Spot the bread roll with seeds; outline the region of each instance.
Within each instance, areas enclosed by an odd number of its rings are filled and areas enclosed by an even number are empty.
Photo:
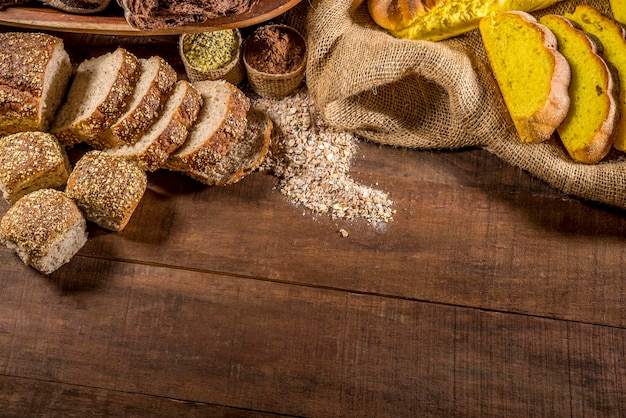
[[[247,127],[243,137],[232,145],[228,153],[215,164],[207,165],[204,170],[189,170],[186,174],[203,183],[212,186],[224,186],[238,182],[255,169],[262,163],[268,152],[273,130],[273,122],[267,114],[253,107],[247,114]]]
[[[59,144],[55,137],[49,133],[28,131],[10,135],[0,138],[0,189],[5,199],[12,204],[25,195],[36,190],[46,188],[60,189],[64,187],[71,170],[70,164],[65,151]]]
[[[125,110],[128,101],[134,89],[139,74],[137,57],[119,46],[115,51],[108,53],[83,61],[77,68],[76,74],[71,84],[66,101],[59,111],[51,132],[56,135],[63,146],[72,146],[78,143],[84,142],[97,149],[104,148],[110,144],[103,143],[101,134],[113,124]]]
[[[42,33],[16,32],[0,33],[0,136],[25,131],[44,131],[48,130],[63,99],[72,73],[72,66],[69,56],[65,50],[63,40],[57,37]]]
[[[232,144],[241,138],[246,128],[246,115],[250,107],[250,100],[242,91],[232,84],[223,80],[207,80],[193,83],[202,96],[203,104],[197,119],[190,131],[187,142],[169,157],[165,166],[175,171],[202,170],[208,165],[217,163],[223,156],[227,154]]]
[[[86,219],[93,222],[103,228],[114,231],[121,231],[127,224],[145,192],[147,184],[147,175],[136,164],[123,157],[111,155],[103,151],[94,150],[86,153],[79,159],[68,179],[66,190],[67,195],[74,199],[77,205],[83,212]]]
[[[169,156],[185,142],[191,125],[196,119],[202,104],[202,99],[197,89],[189,81],[181,80],[176,83],[172,93],[166,102],[162,113],[157,121],[144,133],[136,144],[118,147],[107,150],[111,155],[123,156],[137,163],[140,168],[149,171],[154,171],[162,167]]]
[[[156,120],[163,104],[167,98],[177,80],[177,73],[162,57],[154,56],[148,59],[139,59],[139,68],[140,76],[125,111],[114,124],[103,133],[101,142],[113,147],[135,144],[139,138]]]
[[[87,241],[86,220],[74,201],[63,192],[53,189],[40,189],[21,198],[9,209],[0,222],[0,242],[16,253],[25,264],[30,266],[45,274],[50,274],[69,261]]]

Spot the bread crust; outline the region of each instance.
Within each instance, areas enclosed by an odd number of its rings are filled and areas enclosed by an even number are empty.
[[[120,67],[109,69],[116,72],[116,77],[107,94],[95,108],[92,113],[79,120],[75,116],[63,114],[74,105],[73,100],[84,100],[85,91],[74,91],[73,86],[76,81],[75,77],[69,93],[68,100],[59,111],[57,122],[51,131],[64,146],[72,146],[83,141],[96,149],[104,149],[109,145],[103,142],[101,134],[115,122],[125,109],[128,99],[132,92],[137,81],[139,63],[137,57],[119,46],[112,54],[121,54]],[[82,65],[86,65],[93,60],[101,59],[105,56],[99,56],[86,61],[80,64],[77,71],[80,75]],[[65,121],[68,117],[72,119],[64,125]]]
[[[158,66],[155,76],[150,82],[146,90],[139,92],[135,90],[133,94],[140,94],[141,97],[134,107],[126,109],[124,114],[109,128],[102,133],[101,142],[109,147],[114,147],[126,144],[133,145],[139,138],[153,123],[159,115],[160,110],[168,95],[177,80],[178,75],[174,69],[162,57],[154,56],[148,60],[140,59],[140,72],[145,72],[145,66],[149,64]]]
[[[6,32],[0,34],[0,134],[10,134],[22,131],[48,130],[51,121],[60,103],[56,102],[44,103],[49,83],[58,83],[57,87],[61,90],[65,90],[72,73],[72,67],[69,56],[65,51],[63,40],[57,37],[43,33],[31,32]],[[47,75],[54,60],[58,60],[56,73]]]

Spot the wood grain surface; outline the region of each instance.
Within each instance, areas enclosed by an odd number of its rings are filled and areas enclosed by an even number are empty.
[[[383,226],[313,215],[287,200],[279,191],[277,177],[258,172],[229,187],[207,187],[174,172],[152,172],[146,194],[125,230],[117,234],[89,225],[89,241],[72,261],[47,277],[26,266],[8,249],[0,247],[0,401],[2,417],[77,416],[156,417],[623,417],[626,409],[626,212],[571,198],[483,150],[421,151],[380,146],[362,141],[351,172],[356,179],[390,193],[397,212],[393,221]],[[121,45],[143,57],[158,51],[183,73],[177,58],[176,37],[107,37],[62,33],[75,61]],[[81,152],[80,147],[69,152],[72,160]]]

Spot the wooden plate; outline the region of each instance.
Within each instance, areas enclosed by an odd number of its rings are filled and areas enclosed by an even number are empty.
[[[255,6],[247,13],[208,20],[200,24],[179,26],[170,28],[151,30],[139,30],[129,25],[121,14],[120,8],[120,15],[85,15],[65,13],[54,9],[43,7],[9,7],[0,12],[0,24],[17,27],[83,33],[135,36],[164,35],[171,35],[192,32],[198,32],[251,26],[271,19],[283,13],[298,4],[302,0],[259,0]]]

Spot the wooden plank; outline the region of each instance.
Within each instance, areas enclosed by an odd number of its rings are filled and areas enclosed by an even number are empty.
[[[31,280],[14,315],[17,319],[10,346],[0,345],[0,352],[10,351],[5,375],[61,384],[48,392],[51,397],[65,384],[126,393],[298,416],[368,416],[391,417],[436,416],[618,416],[625,404],[624,353],[626,330],[568,322],[318,288],[86,258],[82,272],[64,270],[52,278]],[[3,276],[0,286],[12,293],[24,285]],[[96,271],[115,272],[115,279],[101,281],[90,279]],[[51,402],[44,393],[41,405]]]
[[[91,228],[91,237],[81,255],[155,263],[209,271],[369,293],[391,295],[436,302],[618,326],[626,325],[626,287],[622,261],[626,259],[626,248],[622,238],[626,232],[626,218],[622,211],[568,199],[548,186],[479,149],[462,153],[405,152],[363,143],[361,154],[372,157],[365,169],[354,171],[361,180],[391,193],[398,211],[393,223],[375,228],[362,222],[338,221],[322,215],[316,218],[289,202],[276,190],[277,178],[259,172],[230,187],[207,187],[175,173],[163,171],[152,174],[149,189],[126,229],[118,235]],[[342,239],[337,229],[346,228],[350,236]],[[501,170],[504,184],[493,178]],[[395,172],[386,162],[396,159]],[[485,178],[469,173],[487,171]],[[381,174],[375,171],[381,161]]]
[[[190,418],[202,417],[223,418],[233,417],[250,418],[270,418],[278,416],[273,414],[186,401],[136,394],[30,379],[0,376],[0,402],[3,418],[45,417],[140,417],[163,418],[183,417]]]

